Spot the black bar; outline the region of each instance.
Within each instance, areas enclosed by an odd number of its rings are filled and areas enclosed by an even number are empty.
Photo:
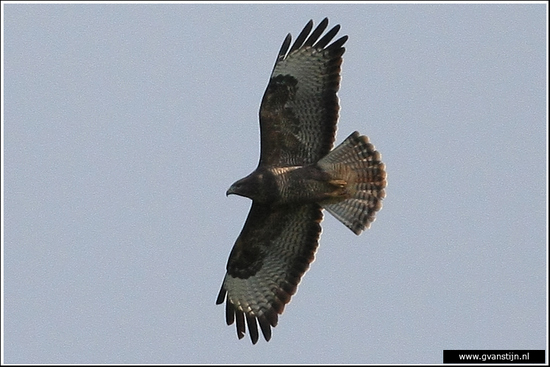
[[[545,350],[443,350],[443,363],[449,363],[462,364],[473,363],[477,364],[484,363],[500,364],[509,363],[514,363],[527,364],[538,363],[545,364]]]

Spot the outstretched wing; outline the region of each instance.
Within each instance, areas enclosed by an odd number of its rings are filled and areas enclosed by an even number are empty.
[[[342,57],[345,50],[342,46],[349,38],[345,35],[328,46],[341,27],[337,25],[320,38],[329,23],[326,17],[312,33],[313,21],[307,24],[290,48],[291,34],[287,36],[280,50],[268,85],[263,97],[260,110],[261,146],[260,165],[281,166],[290,166],[303,165],[316,162],[330,151],[334,143],[339,107],[337,92],[339,88]]]
[[[227,266],[227,271],[216,303],[221,304],[226,299],[226,321],[229,326],[236,320],[237,334],[240,340],[245,334],[245,319],[253,344],[257,342],[259,336],[257,324],[268,342],[271,335],[271,328],[277,325],[278,317],[296,290],[302,276],[307,270],[314,257],[321,231],[320,223],[323,217],[321,206],[313,204],[285,207],[274,207],[253,203],[244,227],[231,252]]]

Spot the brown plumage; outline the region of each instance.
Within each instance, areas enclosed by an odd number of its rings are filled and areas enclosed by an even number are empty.
[[[386,174],[380,155],[366,137],[354,132],[331,152],[335,138],[339,107],[337,92],[339,88],[342,57],[347,36],[343,36],[329,45],[339,30],[338,24],[321,37],[328,24],[326,17],[314,31],[312,20],[307,24],[291,47],[291,35],[286,37],[280,50],[260,108],[261,150],[259,165],[250,175],[234,183],[227,192],[250,198],[253,202],[244,226],[231,252],[227,266],[227,272],[216,302],[220,304],[226,301],[226,319],[228,326],[236,322],[238,338],[245,336],[246,324],[253,344],[259,339],[258,324],[267,342],[271,337],[271,328],[277,325],[279,315],[296,291],[301,278],[313,260],[321,232],[322,210],[325,209],[358,235],[373,222],[385,196]]]

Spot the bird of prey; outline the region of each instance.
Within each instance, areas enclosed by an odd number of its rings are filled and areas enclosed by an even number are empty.
[[[329,23],[327,17],[313,30],[313,21],[309,21],[291,47],[291,34],[287,35],[279,52],[260,107],[261,152],[258,166],[251,174],[231,185],[227,192],[252,199],[252,205],[244,226],[230,254],[224,279],[216,303],[226,302],[226,321],[229,326],[236,321],[237,336],[240,340],[246,332],[245,321],[253,344],[259,339],[258,324],[266,341],[271,339],[271,328],[277,325],[278,317],[297,289],[298,284],[314,258],[321,232],[321,224],[324,208],[358,235],[373,222],[385,196],[386,172],[379,153],[366,137],[355,131],[333,150],[339,111],[338,91],[344,44],[349,37],[344,36],[331,43],[341,26],[336,25],[322,36]]]

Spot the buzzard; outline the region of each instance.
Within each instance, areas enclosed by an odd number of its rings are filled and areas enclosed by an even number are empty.
[[[297,289],[298,284],[314,258],[321,232],[320,224],[325,209],[358,235],[374,221],[376,212],[381,209],[386,187],[386,172],[379,153],[366,137],[354,132],[332,151],[339,111],[338,91],[344,44],[349,37],[344,36],[331,43],[341,26],[336,25],[321,37],[328,24],[327,17],[313,30],[313,21],[308,22],[291,47],[291,34],[287,35],[280,50],[260,107],[261,152],[258,167],[248,176],[235,182],[226,192],[253,199],[251,208],[243,228],[230,254],[224,279],[216,303],[226,302],[226,321],[229,326],[236,321],[237,336],[240,340],[246,332],[245,321],[253,344],[259,339],[258,324],[266,341],[271,339],[271,327],[277,326],[278,318]]]

